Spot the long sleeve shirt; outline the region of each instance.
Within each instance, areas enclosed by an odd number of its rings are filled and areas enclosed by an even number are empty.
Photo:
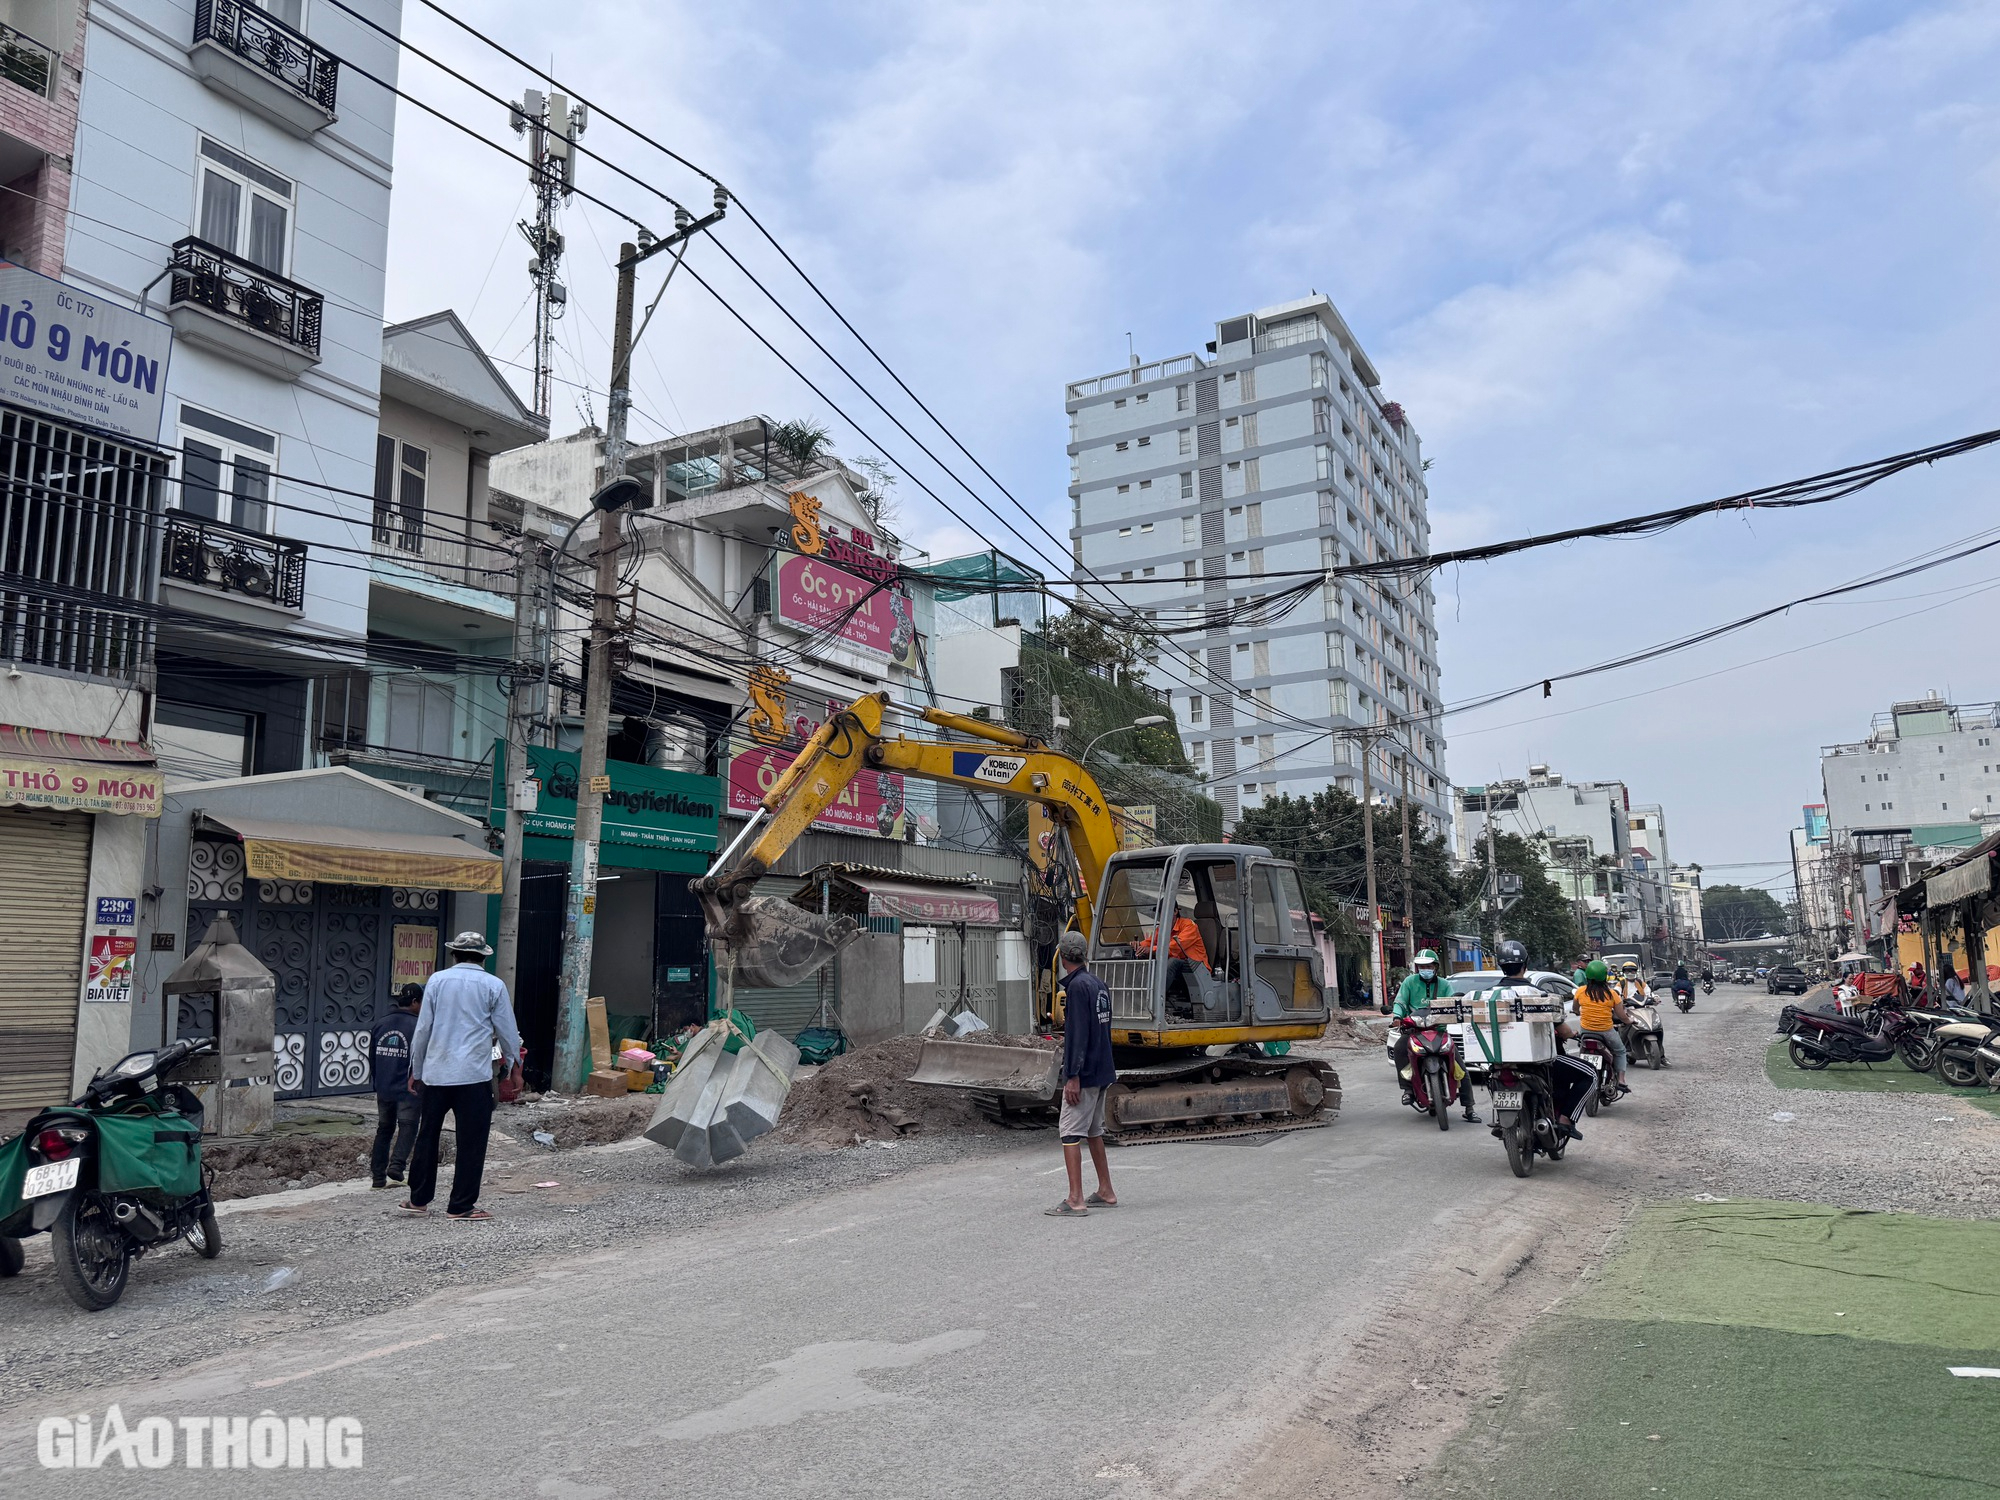
[[[506,986],[476,963],[461,963],[434,973],[426,984],[422,1006],[411,1045],[410,1074],[425,1085],[448,1086],[491,1082],[493,1077],[492,1048],[496,1039],[509,1066],[520,1056],[521,1040]]]

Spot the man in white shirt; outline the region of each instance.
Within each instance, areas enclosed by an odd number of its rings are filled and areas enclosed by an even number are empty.
[[[446,1112],[454,1116],[457,1154],[446,1216],[457,1221],[484,1221],[491,1217],[477,1206],[494,1105],[493,1046],[497,1039],[511,1079],[518,1081],[522,1043],[505,984],[484,969],[482,960],[494,952],[480,933],[467,930],[446,945],[452,964],[429,977],[411,1046],[410,1085],[422,1104],[421,1122],[409,1172],[410,1196],[400,1207],[409,1214],[428,1214],[435,1193],[442,1126]]]

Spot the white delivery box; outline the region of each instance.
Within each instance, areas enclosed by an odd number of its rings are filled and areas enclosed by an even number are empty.
[[[1452,1026],[1451,1031],[1464,1039],[1463,1063],[1469,1069],[1482,1070],[1497,1062],[1528,1063],[1551,1061],[1557,1054],[1555,1028],[1553,1021],[1502,1021],[1497,1028],[1498,1058],[1492,1055],[1497,1029],[1483,1020]]]
[[[1451,1033],[1460,1040],[1460,1054],[1465,1067],[1478,1072],[1497,1062],[1546,1062],[1557,1055],[1555,1028],[1562,1015],[1562,1001],[1531,986],[1499,987],[1456,997],[1432,1006],[1433,1017],[1448,1013]]]

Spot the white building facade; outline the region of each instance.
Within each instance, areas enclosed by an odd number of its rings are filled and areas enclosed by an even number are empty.
[[[1400,406],[1380,398],[1379,376],[1330,299],[1317,296],[1222,320],[1206,350],[1068,385],[1075,581],[1104,601],[1158,614],[1227,605],[1296,583],[1316,570],[1428,551],[1429,535],[1421,442]],[[1384,726],[1368,776],[1377,795],[1409,793],[1427,832],[1447,829],[1451,817],[1440,720],[1434,600],[1428,583],[1329,582],[1283,618],[1165,642],[1148,658],[1151,683],[1171,693],[1186,746],[1232,826],[1240,811],[1277,796],[1363,788],[1359,728]]]

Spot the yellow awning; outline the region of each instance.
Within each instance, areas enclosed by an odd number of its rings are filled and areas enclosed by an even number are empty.
[[[497,894],[501,889],[501,862],[498,856],[450,836],[364,830],[292,822],[245,815],[203,812],[203,823],[237,835],[244,841],[246,874],[259,879],[318,881],[352,885],[401,886]]]

